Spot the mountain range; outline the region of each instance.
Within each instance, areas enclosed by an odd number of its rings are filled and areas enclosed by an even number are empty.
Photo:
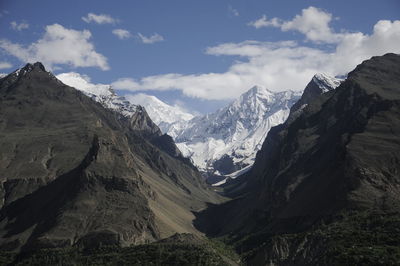
[[[224,236],[244,254],[249,265],[373,265],[381,264],[394,265],[398,263],[399,253],[399,232],[396,228],[400,225],[399,203],[400,187],[400,55],[387,54],[381,57],[374,57],[357,66],[337,89],[314,95],[305,91],[301,100],[293,107],[286,122],[271,129],[256,157],[255,164],[249,172],[226,185],[225,193],[235,199],[224,204],[211,207],[198,215],[197,225],[211,236]]]
[[[64,84],[38,62],[26,66],[0,79],[0,169],[1,176],[0,249],[12,251],[27,251],[45,248],[115,244],[122,246],[152,242],[181,232],[200,234],[192,225],[193,211],[205,208],[207,202],[219,202],[223,199],[207,187],[197,169],[182,156],[171,137],[164,135],[148,116],[143,107],[131,105],[122,98],[115,95],[106,87],[102,88],[105,96],[80,91]]]
[[[342,82],[321,74],[315,75],[300,96],[290,91],[275,93],[260,87],[254,87],[228,106],[210,115],[190,117],[180,112],[168,114],[171,108],[153,97],[150,101],[165,109],[158,114],[172,117],[164,126],[182,123],[183,127],[172,137],[158,127],[144,107],[115,94],[110,86],[99,84],[93,85],[88,78],[76,73],[55,76],[40,63],[29,64],[0,79],[0,194],[2,199],[0,207],[0,264],[9,265],[175,265],[397,265],[400,258],[400,152],[400,54],[386,54],[362,62]],[[242,140],[241,136],[248,136],[256,154],[253,167],[216,188],[206,184],[202,175],[185,155],[183,143],[205,143],[203,134],[215,140],[223,139],[221,147],[225,148],[228,143]],[[268,128],[274,120],[270,117],[284,112],[287,118],[281,124]],[[259,147],[252,141],[267,129],[266,136]],[[229,150],[221,156],[231,156]],[[238,158],[232,153],[231,162]],[[179,137],[184,141],[175,145]],[[251,135],[250,130],[260,133]],[[220,163],[227,172],[226,164]]]
[[[210,182],[219,181],[217,185],[225,182],[227,176],[234,177],[246,171],[253,165],[256,154],[270,129],[284,122],[289,114],[290,107],[297,102],[300,97],[301,93],[292,91],[274,92],[260,86],[254,86],[226,107],[220,109],[213,113],[194,117],[189,114],[183,116],[181,110],[163,103],[153,96],[146,96],[142,94],[135,98],[131,98],[132,102],[143,105],[148,111],[150,116],[163,131],[173,137],[184,156],[189,157],[202,173],[206,173]],[[336,88],[342,80],[320,73],[315,75],[307,86],[307,91],[313,91],[310,93],[322,93]]]
[[[77,73],[72,72],[56,75],[61,81],[80,90],[105,106],[130,116],[138,104],[143,106],[155,124],[159,127],[162,132],[167,134],[173,138],[184,157],[190,158],[195,166],[207,177],[209,182],[220,184],[225,182],[226,176],[233,177],[248,170],[253,164],[257,152],[260,148],[268,132],[271,128],[284,122],[288,117],[290,108],[300,97],[301,93],[292,91],[274,92],[260,86],[255,86],[243,94],[229,105],[213,113],[200,116],[195,116],[183,110],[179,107],[166,104],[154,96],[147,95],[142,93],[127,96],[128,98],[117,96],[110,85],[98,84],[92,84],[88,78]],[[335,88],[339,85],[341,80],[322,73],[317,73],[307,86],[307,92],[319,94]]]

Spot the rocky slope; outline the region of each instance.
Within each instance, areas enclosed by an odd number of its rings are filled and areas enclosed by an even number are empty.
[[[27,65],[0,80],[0,178],[1,182],[0,191],[1,200],[0,219],[0,250],[28,250],[52,247],[67,247],[72,245],[95,246],[105,244],[129,245],[150,242],[180,232],[199,233],[192,227],[193,211],[204,208],[207,202],[217,202],[221,198],[206,188],[201,177],[191,164],[183,159],[171,139],[164,136],[142,108],[136,108],[128,115],[106,108],[81,92],[62,83],[39,63]]]
[[[400,183],[400,84],[400,55],[388,54],[380,57],[375,57],[360,64],[336,90],[327,92],[312,100],[284,124],[271,129],[257,157],[253,169],[247,175],[248,182],[241,184],[242,189],[236,190],[237,199],[199,214],[198,225],[212,235],[227,235],[238,246],[238,250],[246,251],[246,256],[250,265],[295,265],[299,264],[314,265],[339,264],[344,255],[350,261],[361,263],[360,258],[366,258],[365,263],[373,263],[379,254],[388,254],[387,261],[395,260],[400,252],[397,245],[384,232],[396,233],[393,228],[400,223],[399,207]],[[382,231],[378,237],[366,239],[366,233],[374,227]],[[355,217],[350,219],[351,224],[344,217]],[[361,238],[351,238],[350,234]]]

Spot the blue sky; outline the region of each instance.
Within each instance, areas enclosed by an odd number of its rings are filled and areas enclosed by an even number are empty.
[[[362,60],[388,52],[400,53],[400,0],[376,1],[362,0],[344,1],[298,0],[294,1],[212,0],[182,0],[110,1],[0,0],[0,72],[8,73],[30,61],[41,61],[56,74],[73,71],[89,76],[93,83],[113,84],[120,95],[142,92],[154,95],[171,104],[180,105],[189,110],[204,113],[213,111],[235,98],[255,84],[277,91],[286,89],[301,90],[316,71],[322,71],[332,75],[341,75],[346,73]]]

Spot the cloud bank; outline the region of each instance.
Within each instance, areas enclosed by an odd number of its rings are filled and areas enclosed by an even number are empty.
[[[17,43],[13,43],[5,39],[0,39],[0,48],[9,54],[14,56],[24,63],[31,62],[41,61],[47,68],[52,69],[57,66],[64,65],[69,65],[73,67],[97,67],[103,70],[108,70],[109,68],[106,57],[96,51],[94,46],[90,41],[92,35],[90,31],[86,30],[81,31],[64,28],[62,25],[56,24],[46,26],[44,35],[38,40],[28,46],[24,46]]]
[[[132,91],[157,90],[161,91],[172,90],[180,90],[187,96],[213,100],[234,99],[254,85],[261,85],[275,91],[291,89],[296,90],[302,90],[316,72],[325,72],[332,75],[345,75],[364,60],[376,55],[382,55],[389,52],[400,53],[400,21],[381,20],[376,23],[370,35],[359,32],[348,32],[342,31],[338,34],[330,25],[333,15],[314,7],[310,7],[305,9],[291,20],[285,21],[278,18],[269,19],[265,16],[248,24],[260,29],[266,27],[274,27],[284,31],[296,31],[304,35],[306,43],[301,43],[292,41],[274,42],[263,42],[248,40],[237,43],[225,43],[205,49],[207,54],[217,56],[233,56],[236,60],[224,73],[207,73],[187,75],[172,73],[150,76],[139,79],[121,78],[114,82],[113,86],[118,89]],[[310,42],[314,46],[307,46]]]
[[[302,12],[300,15],[296,15],[292,20],[285,21],[276,17],[268,20],[266,15],[264,15],[259,19],[247,24],[258,29],[264,27],[274,27],[279,28],[283,31],[297,31],[305,35],[309,41],[319,42],[334,43],[339,42],[344,35],[336,33],[329,25],[333,18],[332,14],[326,12],[313,6],[302,10]]]

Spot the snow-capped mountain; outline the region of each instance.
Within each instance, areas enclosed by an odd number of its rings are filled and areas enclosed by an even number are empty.
[[[324,73],[316,73],[312,79],[312,83],[313,82],[321,89],[321,93],[324,93],[339,86],[342,81],[342,79],[335,78],[328,75]]]
[[[261,86],[255,86],[240,96],[237,100],[213,113],[201,116],[195,116],[183,110],[179,107],[166,104],[154,96],[143,94],[130,95],[126,98],[115,94],[110,85],[100,84],[92,84],[87,76],[72,72],[55,76],[64,83],[80,90],[102,104],[121,113],[126,116],[131,116],[137,109],[137,105],[144,106],[151,119],[158,125],[162,132],[173,137],[178,147],[185,157],[190,157],[195,165],[202,171],[212,175],[235,175],[235,172],[241,172],[252,165],[256,155],[269,131],[272,127],[282,123],[287,119],[292,106],[300,109],[307,103],[307,99],[315,94],[320,94],[335,88],[340,84],[340,80],[321,73],[314,76],[300,99],[301,92],[286,91],[282,92],[273,92]]]
[[[273,92],[263,87],[256,86],[247,91],[231,104],[213,113],[202,116],[198,116],[185,123],[176,123],[178,130],[173,127],[165,132],[173,136],[177,145],[184,155],[191,158],[196,166],[202,171],[217,175],[232,175],[253,164],[255,157],[271,127],[283,123],[287,118],[290,112],[290,108],[295,104],[307,104],[307,99],[336,88],[342,81],[326,74],[317,73],[306,87],[305,96],[300,100],[301,92],[286,91],[282,92]]]
[[[321,94],[334,89],[340,85],[342,79],[338,79],[322,73],[319,73],[315,75],[307,85],[302,94],[300,99],[296,101],[290,109],[289,115],[285,121],[288,119],[294,119],[300,115],[304,107],[310,102]],[[248,166],[244,168],[239,170],[233,173],[226,175],[224,179],[220,180],[216,179],[217,183],[213,184],[213,186],[217,186],[225,183],[228,178],[233,179],[250,169]],[[260,146],[257,147],[259,150]],[[263,142],[264,140],[260,141]]]
[[[301,97],[292,107],[289,119],[293,120],[300,115],[305,106],[315,98],[322,94],[339,86],[343,79],[335,78],[323,73],[319,73],[314,75],[314,76],[305,88]]]
[[[88,76],[73,72],[63,73],[56,76],[60,81],[67,85],[75,88],[81,91],[90,97],[94,100],[101,103],[106,107],[114,110],[120,113],[125,116],[132,116],[136,112],[137,106],[129,102],[126,98],[122,96],[118,96],[114,91],[110,85],[100,84],[94,84],[90,83],[90,79]]]
[[[194,118],[194,115],[184,111],[178,106],[172,106],[165,103],[157,98],[157,97],[141,93],[130,95],[126,96],[131,103],[143,106],[155,124],[157,124],[163,133],[168,133],[171,137],[175,138],[179,132],[183,129],[188,121]]]
[[[195,164],[200,170],[205,171],[211,174],[221,174],[226,175],[241,169],[253,163],[256,153],[260,148],[270,128],[284,122],[288,116],[290,107],[299,99],[300,94],[292,91],[273,92],[263,87],[255,86],[241,96],[231,104],[213,113],[204,116],[196,117],[188,122],[184,129],[177,134],[175,140],[179,148],[185,156],[190,156]]]

